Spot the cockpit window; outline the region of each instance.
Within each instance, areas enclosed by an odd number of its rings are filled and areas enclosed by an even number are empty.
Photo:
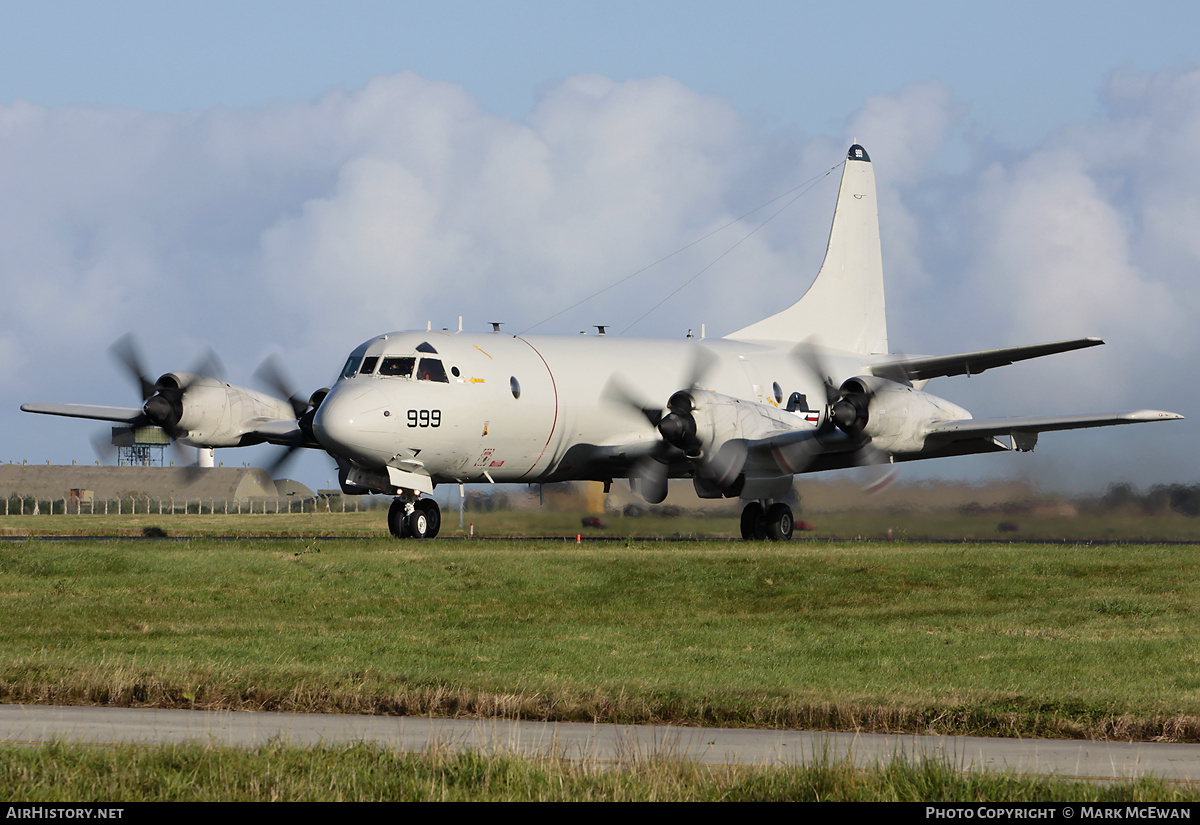
[[[448,383],[447,374],[441,361],[437,359],[426,358],[422,358],[420,362],[417,374],[418,380],[424,380],[444,383]]]
[[[364,375],[368,375],[373,373],[379,360],[378,356],[364,357],[361,368],[360,373]]]
[[[413,357],[389,357],[383,359],[378,374],[382,376],[397,376],[409,378],[412,377],[416,359]]]
[[[437,354],[436,350],[429,342],[424,342],[416,347],[416,351],[423,353]]]
[[[341,374],[343,378],[352,378],[357,372],[362,359],[361,356],[351,355],[345,365]]]

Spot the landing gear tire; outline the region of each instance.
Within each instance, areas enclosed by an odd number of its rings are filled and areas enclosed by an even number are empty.
[[[433,538],[437,536],[440,530],[440,508],[435,500],[422,498],[415,503],[415,509],[410,519],[410,531],[413,536],[419,538]],[[412,526],[413,520],[419,512],[425,516],[425,528],[423,536]]]
[[[794,516],[788,504],[777,502],[768,509],[765,516],[767,537],[773,541],[791,541],[794,529]]]
[[[766,512],[762,504],[758,502],[751,502],[743,509],[741,517],[741,535],[744,540],[761,540],[767,537],[767,525]]]
[[[424,508],[416,508],[407,518],[407,525],[409,536],[418,539],[430,538],[430,522],[428,514]]]
[[[408,538],[411,534],[409,530],[408,519],[405,513],[405,507],[404,503],[398,498],[393,500],[388,512],[388,524],[389,530],[395,538]]]

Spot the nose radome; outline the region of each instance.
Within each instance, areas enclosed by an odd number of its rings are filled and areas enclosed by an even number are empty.
[[[380,392],[368,385],[348,382],[334,388],[326,397],[316,411],[313,422],[313,432],[318,442],[331,453],[352,458],[358,456],[366,457],[374,454],[373,444],[382,434],[382,410],[385,400]]]

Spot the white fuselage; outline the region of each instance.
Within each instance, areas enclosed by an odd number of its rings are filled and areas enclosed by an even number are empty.
[[[699,382],[704,389],[781,408],[794,391],[806,395],[807,409],[822,410],[825,397],[822,381],[784,350],[765,345],[719,339],[699,340],[624,339],[606,336],[539,336],[524,338],[503,334],[449,334],[433,332],[403,332],[377,337],[356,349],[343,373],[317,411],[313,428],[320,443],[335,456],[363,469],[386,472],[388,467],[420,473],[439,483],[455,481],[538,482],[608,477],[606,468],[571,461],[584,448],[655,443],[660,436],[641,414],[605,396],[611,379],[617,381],[647,407],[663,408],[674,391],[690,388],[701,357],[706,365]],[[380,375],[388,358],[438,359],[446,381],[422,378],[419,364],[411,377]],[[863,369],[860,358],[856,364],[834,361],[838,374],[850,376]],[[362,373],[362,360],[373,358],[372,373]],[[804,414],[781,412],[803,422]],[[711,356],[696,353],[702,346]]]

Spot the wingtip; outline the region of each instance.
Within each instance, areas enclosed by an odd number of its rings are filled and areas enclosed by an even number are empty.
[[[1184,420],[1185,417],[1181,414],[1166,411],[1154,410],[1140,410],[1129,414],[1129,416],[1132,420],[1143,421],[1156,421],[1179,420]]]

